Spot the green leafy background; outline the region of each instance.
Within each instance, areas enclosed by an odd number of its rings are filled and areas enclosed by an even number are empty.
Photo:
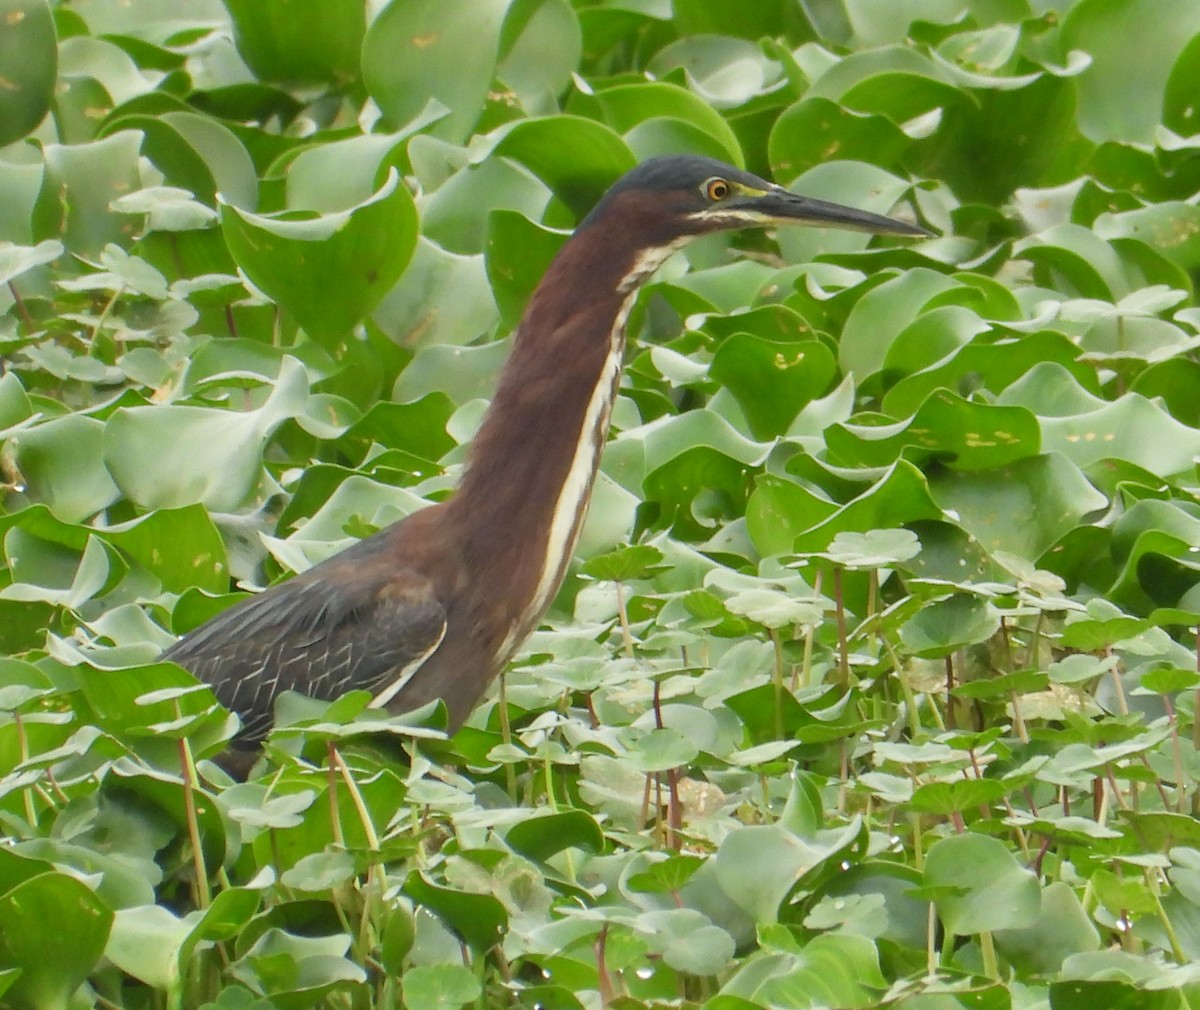
[[[372,0],[0,0],[0,832],[0,1002],[23,1008],[611,1007],[1169,1010],[1200,1007],[1200,772],[1196,622],[1200,621],[1200,308],[1200,6],[1190,0]],[[156,659],[164,646],[251,589],[288,576],[451,490],[525,301],[566,234],[612,181],[643,157],[678,150],[715,155],[811,195],[920,221],[936,234],[918,243],[814,229],[711,237],[672,257],[638,299],[625,378],[580,559],[549,617],[466,728],[448,741],[438,719],[383,718],[355,694],[327,707],[285,697],[260,775],[236,784],[211,762],[235,724],[188,674]]]

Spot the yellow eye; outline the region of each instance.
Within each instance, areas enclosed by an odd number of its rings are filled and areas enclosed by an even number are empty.
[[[731,194],[732,190],[730,183],[719,177],[708,179],[704,184],[703,189],[706,197],[711,201],[717,202],[726,198]]]

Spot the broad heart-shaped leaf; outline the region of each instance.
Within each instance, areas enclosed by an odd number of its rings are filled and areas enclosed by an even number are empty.
[[[1082,467],[1108,456],[1125,459],[1159,476],[1169,476],[1191,469],[1196,456],[1200,454],[1200,431],[1182,424],[1156,404],[1137,394],[1129,393],[1115,401],[1089,413],[1068,417],[1041,418],[1044,448],[1048,451],[1058,451]]]
[[[1200,31],[1200,10],[1185,4],[1169,22],[1155,16],[1155,0],[1126,0],[1116,4],[1098,0],[1085,0],[1073,8],[1063,24],[1063,52],[1073,49],[1085,51],[1093,61],[1087,72],[1077,77],[1079,130],[1092,141],[1152,142],[1156,125],[1161,119],[1163,97],[1174,62],[1193,35]],[[1139,81],[1136,89],[1127,85],[1133,80]]]
[[[904,450],[907,458],[915,462],[936,459],[958,469],[983,470],[1008,464],[1039,453],[1040,433],[1037,418],[1024,408],[999,406],[966,400],[946,390],[937,390],[925,401],[911,419],[896,424],[882,425],[835,424],[825,433],[832,460],[844,465],[864,467],[885,465]]]
[[[514,124],[497,144],[493,152],[520,163],[549,186],[559,200],[580,220],[591,209],[615,180],[635,165],[635,159],[628,146],[617,132],[595,120],[563,115],[521,120]]]
[[[1087,515],[1107,506],[1107,500],[1083,475],[1074,463],[1055,452],[1020,460],[1010,465],[991,470],[968,472],[945,470],[932,476],[928,485],[932,498],[956,524],[974,536],[986,551],[1000,550],[1034,561],[1078,524]]]
[[[121,492],[103,463],[101,450],[105,427],[100,420],[80,414],[72,414],[49,420],[16,433],[6,441],[18,469],[26,480],[30,497],[46,504],[57,518],[68,523],[79,522],[95,514],[117,500]]]
[[[378,304],[401,276],[415,249],[418,217],[411,197],[393,169],[384,185],[368,200],[349,210],[316,216],[287,214],[275,218],[253,214],[224,203],[221,208],[222,229],[234,260],[256,286],[287,310],[315,340],[333,348]]]
[[[96,259],[106,244],[123,240],[127,219],[110,211],[110,202],[142,187],[138,162],[143,135],[134,130],[123,130],[98,140],[83,144],[46,144],[43,149],[45,170],[32,221],[33,239],[60,239],[72,253],[90,259]]]
[[[537,286],[549,265],[568,237],[564,234],[541,227],[518,212],[501,208],[489,213],[485,252],[487,274],[503,321],[509,328],[517,326],[529,297]]]
[[[542,861],[567,848],[580,848],[595,852],[602,852],[604,845],[604,836],[596,820],[584,810],[564,810],[559,812],[528,818],[513,826],[505,836],[506,843],[515,851],[536,860]]]
[[[226,203],[249,209],[257,200],[257,178],[250,156],[233,132],[216,120],[187,111],[169,111],[156,116],[140,115],[120,117],[113,122],[111,129],[138,129],[144,134],[143,151],[161,170],[170,184],[185,189],[207,204],[213,204],[218,193]]]
[[[340,85],[356,80],[359,74],[359,56],[366,25],[365,8],[357,3],[326,4],[321,0],[228,0],[227,4],[233,23],[234,37],[239,53],[261,81],[328,82]]]
[[[838,534],[846,531],[861,532],[911,523],[923,519],[943,519],[942,511],[933,501],[925,478],[918,469],[906,460],[900,458],[868,489],[815,525],[795,527],[793,550],[799,553],[821,552],[827,549]],[[751,536],[756,536],[752,525]]]
[[[72,995],[83,982],[103,953],[114,915],[84,883],[72,876],[51,872],[32,877],[0,896],[0,964],[21,969],[21,975],[5,995],[5,1002],[23,1010],[66,1010]]]
[[[503,905],[492,895],[468,893],[432,883],[424,875],[414,871],[408,877],[402,888],[406,895],[438,917],[448,928],[479,953],[485,953],[502,940],[508,925],[508,916]]]
[[[718,347],[709,368],[709,374],[731,392],[741,406],[755,438],[768,439],[785,433],[799,412],[807,403],[828,391],[837,373],[837,366],[832,351],[821,341],[784,342],[768,340],[751,333],[738,333],[727,337]]]
[[[867,1008],[877,1006],[880,991],[887,987],[887,981],[880,969],[878,949],[870,939],[860,936],[830,933],[814,936],[797,954],[774,954],[763,960],[748,963],[722,989],[723,993],[752,1000],[746,1007],[773,1007],[816,1008],[834,1006],[841,1008]]]
[[[449,109],[451,113],[432,128],[432,134],[458,143],[467,138],[478,120],[494,76],[499,38],[509,0],[413,0],[388,4],[369,26],[362,48],[362,71],[367,88],[389,122],[396,125],[410,121],[433,98]]]
[[[284,420],[301,413],[308,398],[308,381],[305,369],[295,358],[285,357],[274,387],[258,409],[243,412],[170,404],[116,410],[103,429],[103,461],[125,497],[146,508],[177,508],[201,502],[212,511],[234,511],[245,503],[263,475],[263,450],[270,435]]]
[[[811,837],[801,838],[780,824],[744,827],[732,831],[723,839],[716,857],[717,879],[728,897],[760,923],[772,923],[780,920],[782,905],[799,883],[807,878],[816,880],[846,859],[852,860],[863,852],[866,841],[865,826],[857,817],[843,828],[816,831]]]
[[[0,89],[0,147],[6,146],[21,138],[37,127],[50,108],[57,73],[58,57],[54,22],[48,0],[0,0],[0,80],[5,84]]]
[[[1040,913],[1041,899],[1037,878],[1019,864],[1015,856],[999,839],[975,834],[960,834],[938,840],[929,850],[924,871],[924,885],[936,889],[935,902],[946,931],[960,937],[987,931],[1028,928],[1035,924]]]

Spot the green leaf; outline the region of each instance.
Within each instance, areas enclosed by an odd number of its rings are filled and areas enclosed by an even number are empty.
[[[944,926],[949,933],[961,936],[996,930],[1029,928],[1036,922],[1040,909],[1040,893],[1037,881],[1033,874],[1019,865],[1012,852],[998,839],[980,835],[960,834],[939,840],[930,847],[923,875],[926,886],[938,889],[935,900]]]
[[[301,413],[309,395],[306,371],[295,359],[286,358],[277,380],[259,408],[242,412],[212,410],[196,406],[171,404],[117,409],[103,429],[103,462],[124,496],[144,507],[155,509],[178,509],[201,502],[212,511],[235,511],[247,500],[263,477],[263,454],[269,437],[282,422]]]
[[[584,810],[570,810],[528,818],[514,825],[505,836],[506,843],[515,851],[537,861],[543,861],[568,848],[579,848],[593,852],[601,852],[604,847],[603,834],[595,819]]]
[[[450,110],[450,114],[433,128],[433,133],[452,141],[465,140],[478,119],[494,74],[501,28],[508,4],[503,0],[420,0],[389,3],[368,27],[362,50],[363,78],[372,97],[392,124],[402,124],[415,116],[433,99]]]
[[[58,54],[54,22],[50,6],[45,0],[3,0],[0,4],[0,80],[5,84],[0,90],[0,147],[6,146],[30,133],[42,121],[50,107],[53,96],[58,64]]]
[[[424,906],[465,942],[480,953],[486,952],[500,942],[508,926],[508,917],[503,905],[491,895],[472,894],[434,884],[422,874],[412,872],[403,885],[403,892],[414,901]]]
[[[402,983],[405,1005],[412,1010],[451,1010],[476,1000],[481,994],[480,983],[471,970],[463,966],[450,964],[426,967],[418,966],[407,969],[403,974]]]
[[[377,306],[402,274],[415,249],[417,221],[412,199],[394,172],[372,197],[350,210],[312,216],[286,215],[271,217],[250,213],[228,203],[221,206],[222,230],[234,259],[254,284],[291,313],[313,338],[331,347],[347,337],[358,322]]]
[[[751,333],[729,335],[719,346],[709,367],[709,375],[732,392],[745,414],[755,438],[768,439],[785,433],[805,404],[829,391],[836,374],[836,364],[833,354],[825,344],[818,341],[785,342],[768,340]]]
[[[83,882],[65,874],[53,872],[31,877],[0,895],[0,963],[21,969],[21,974],[5,993],[5,999],[16,1007],[32,1010],[66,1010],[74,994],[104,953],[114,915]]]
[[[358,78],[360,50],[366,26],[364,5],[346,2],[330,6],[316,0],[229,0],[227,4],[233,22],[234,40],[241,55],[260,80],[279,82],[330,82],[342,86]],[[320,25],[320,31],[312,30],[315,23]]]
[[[957,595],[927,604],[901,627],[900,634],[905,644],[916,654],[925,658],[942,658],[965,646],[986,641],[1000,629],[1000,615],[990,602],[973,596]]]

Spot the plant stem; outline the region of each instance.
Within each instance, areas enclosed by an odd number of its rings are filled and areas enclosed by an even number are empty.
[[[178,740],[181,762],[185,810],[189,838],[192,849],[197,893],[197,906],[201,909],[207,908],[211,902],[211,895],[200,835],[195,795],[195,768],[190,746],[185,736]],[[178,713],[178,702],[175,707]]]

